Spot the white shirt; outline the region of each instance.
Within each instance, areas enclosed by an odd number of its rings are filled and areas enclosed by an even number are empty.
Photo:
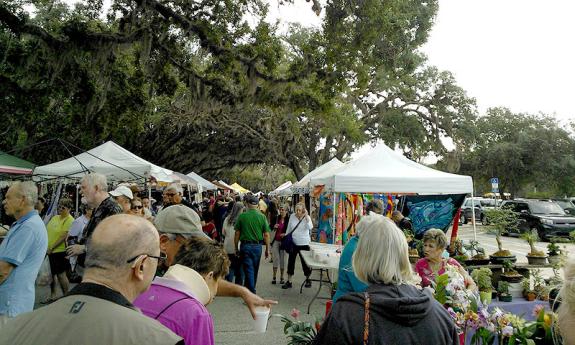
[[[301,246],[308,245],[311,241],[311,231],[313,227],[312,221],[310,216],[306,215],[294,232],[292,234],[293,240],[295,245]],[[291,214],[286,232],[286,234],[290,233],[296,226],[300,221],[295,214]]]
[[[81,238],[84,227],[88,224],[89,220],[85,215],[83,215],[78,218],[74,220],[72,224],[68,233],[68,237],[69,235],[70,237],[74,236],[78,237],[78,241]]]
[[[228,224],[228,218],[227,216],[224,220],[223,225],[223,233],[225,238],[224,241],[224,248],[227,254],[234,254],[236,251],[234,247],[235,225],[236,224]]]

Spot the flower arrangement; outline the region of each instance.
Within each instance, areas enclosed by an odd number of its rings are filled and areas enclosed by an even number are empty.
[[[299,320],[300,312],[297,308],[293,308],[290,314],[291,318],[283,315],[278,315],[281,317],[281,321],[285,323],[283,330],[288,339],[288,345],[307,345],[312,344],[313,340],[316,336],[321,326],[322,319],[318,317],[313,325],[309,322]]]

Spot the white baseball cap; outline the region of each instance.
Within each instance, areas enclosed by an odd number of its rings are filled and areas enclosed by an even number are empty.
[[[118,186],[116,189],[108,193],[111,195],[115,197],[122,196],[124,196],[130,199],[131,201],[133,198],[133,194],[130,188],[126,186]]]

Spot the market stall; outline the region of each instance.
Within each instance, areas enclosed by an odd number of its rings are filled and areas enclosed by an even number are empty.
[[[398,196],[415,195],[443,196],[440,209],[447,214],[451,212],[451,220],[459,205],[452,195],[464,195],[473,192],[473,185],[471,177],[442,172],[412,161],[382,143],[363,156],[326,173],[317,175],[310,179],[310,187],[320,199],[320,225],[318,238],[324,239],[329,243],[345,243],[349,237],[355,232],[354,225],[365,203],[371,199],[378,198],[384,202],[384,206],[390,211],[394,208]]]
[[[35,164],[19,158],[15,156],[0,151],[0,174],[17,175],[31,175],[35,166]]]

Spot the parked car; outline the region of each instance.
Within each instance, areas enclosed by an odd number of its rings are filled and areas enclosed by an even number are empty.
[[[496,207],[496,200],[489,198],[481,198],[477,197],[472,199],[467,197],[462,204],[461,209],[460,222],[463,224],[467,224],[473,217],[472,207],[476,208],[475,209],[475,220],[480,222],[484,225],[488,225],[488,220],[484,213],[484,210],[487,209]],[[497,205],[500,205],[500,200],[497,200]]]
[[[575,205],[571,199],[551,199],[554,201],[563,209],[566,214],[575,216]]]
[[[536,231],[541,240],[547,240],[551,237],[569,237],[570,232],[575,231],[575,216],[571,216],[566,214],[558,203],[551,200],[541,199],[518,199],[514,200],[507,200],[502,203],[501,207],[510,209],[518,213],[520,221],[518,226],[517,233],[521,234],[530,231]]]

